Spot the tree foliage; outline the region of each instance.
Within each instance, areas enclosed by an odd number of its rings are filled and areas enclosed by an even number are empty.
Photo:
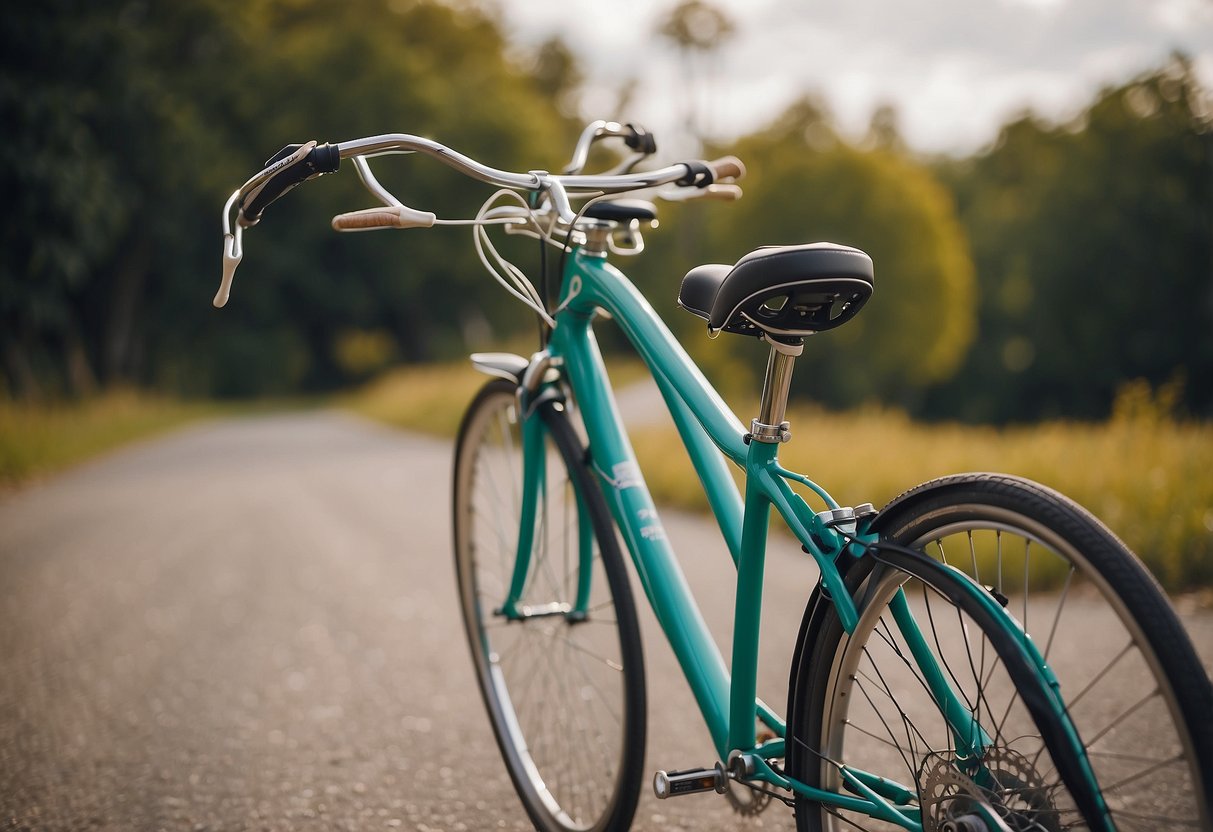
[[[89,392],[99,386],[134,383],[205,396],[323,389],[357,380],[391,361],[444,357],[533,326],[530,316],[487,279],[464,232],[445,228],[423,233],[342,236],[328,232],[328,217],[372,202],[352,175],[327,177],[279,201],[246,239],[246,255],[227,309],[209,308],[219,271],[219,208],[232,189],[287,142],[397,132],[429,135],[500,168],[559,170],[572,144],[580,72],[575,55],[557,39],[526,55],[509,47],[493,17],[454,0],[360,0],[344,11],[316,0],[174,0],[45,0],[16,7],[0,18],[0,114],[14,129],[0,147],[0,184],[6,197],[0,256],[0,394],[30,396]],[[725,386],[761,372],[762,351],[751,338],[705,339],[700,322],[673,309],[678,277],[698,262],[732,262],[758,245],[830,240],[857,245],[875,258],[877,294],[853,323],[811,339],[796,377],[798,393],[840,408],[876,399],[919,415],[997,421],[1106,416],[1118,390],[1134,379],[1178,390],[1181,410],[1213,414],[1213,108],[1185,58],[1105,91],[1073,122],[1048,126],[1029,114],[1005,126],[996,145],[972,157],[924,164],[901,141],[892,105],[874,112],[868,137],[857,143],[841,138],[821,105],[806,97],[770,125],[718,151],[740,155],[751,169],[742,203],[667,206],[645,257],[627,264],[686,342]],[[469,216],[488,191],[428,159],[397,157],[375,161],[380,178],[410,204],[448,216]],[[705,3],[683,3],[665,22],[668,36],[698,55],[729,34],[730,24]],[[533,248],[511,248],[525,269],[537,265]]]
[[[1184,384],[1184,404],[1195,413],[1213,413],[1213,228],[1213,136],[1210,132],[1210,104],[1185,58],[1176,57],[1163,67],[1105,92],[1073,123],[1050,127],[1028,115],[1006,126],[992,149],[976,158],[946,165],[943,174],[953,185],[976,261],[980,288],[979,335],[962,370],[950,383],[932,392],[929,412],[956,413],[977,421],[1025,420],[1051,416],[1098,417],[1107,414],[1118,389],[1135,378],[1160,386],[1176,379]]]
[[[795,377],[798,393],[833,406],[849,406],[875,399],[912,405],[923,386],[949,378],[962,360],[972,334],[974,302],[972,268],[966,244],[947,191],[920,164],[882,148],[863,150],[840,140],[819,104],[806,99],[796,104],[768,128],[728,148],[750,163],[743,201],[728,207],[689,206],[698,210],[676,221],[701,227],[683,254],[700,262],[733,262],[758,245],[795,244],[825,240],[859,247],[871,255],[875,263],[876,292],[859,316],[844,326],[809,339]],[[728,367],[728,372],[762,371],[761,351],[748,339],[730,337],[702,343],[702,326],[692,326],[685,340],[705,362]]]
[[[333,385],[349,376],[339,364],[343,332],[386,331],[404,359],[434,355],[469,321],[505,325],[469,245],[454,245],[449,232],[344,239],[327,232],[328,215],[368,203],[351,175],[316,183],[275,205],[246,241],[247,258],[234,287],[234,303],[220,313],[208,308],[219,270],[219,209],[228,192],[280,147],[295,140],[339,140],[387,131],[430,135],[501,167],[556,166],[569,144],[570,125],[552,104],[550,85],[508,57],[498,25],[478,11],[421,0],[360,0],[356,14],[313,0],[259,0],[235,5],[217,0],[153,3],[136,0],[50,0],[5,14],[0,30],[5,65],[0,84],[0,113],[20,130],[0,151],[0,182],[18,197],[7,210],[0,266],[0,338],[8,387],[18,394],[53,388],[87,389],[92,380],[152,382],[196,393],[234,394]],[[434,165],[396,158],[383,178],[427,210],[466,212],[480,191]]]

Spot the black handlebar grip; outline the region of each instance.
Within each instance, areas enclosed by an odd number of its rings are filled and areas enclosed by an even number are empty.
[[[640,125],[629,123],[624,126],[631,132],[624,136],[624,142],[630,148],[645,155],[653,155],[657,149],[654,135]]]
[[[328,173],[337,171],[341,162],[338,145],[325,143],[317,146],[299,160],[277,172],[252,194],[248,202],[241,205],[239,215],[247,226],[258,221],[267,206],[304,181]],[[294,144],[285,147],[266,162],[266,168],[295,154],[304,145]]]
[[[744,177],[746,171],[743,163],[734,156],[729,156],[709,162],[697,160],[682,163],[686,170],[686,175],[676,181],[677,185],[705,188],[721,180],[735,181]]]
[[[686,174],[674,183],[681,186],[691,186],[701,188],[708,187],[714,180],[714,171],[704,162],[696,160],[681,163],[686,170]]]

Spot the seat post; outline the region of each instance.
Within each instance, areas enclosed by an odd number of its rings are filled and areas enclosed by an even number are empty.
[[[764,336],[771,348],[762,392],[759,417],[751,422],[751,437],[753,441],[772,443],[787,442],[790,438],[790,425],[784,419],[795,360],[803,351],[803,339],[798,338],[791,344],[770,337]]]

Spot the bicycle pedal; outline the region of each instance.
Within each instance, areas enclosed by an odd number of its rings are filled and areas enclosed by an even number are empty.
[[[717,763],[714,768],[695,769],[670,772],[660,770],[655,773],[653,787],[657,799],[665,799],[676,796],[713,791],[722,795],[728,790],[728,775],[722,764]]]

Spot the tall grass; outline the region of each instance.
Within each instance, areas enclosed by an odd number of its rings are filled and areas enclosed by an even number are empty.
[[[1132,386],[1123,393],[1111,420],[1097,424],[1058,421],[1004,429],[947,424],[929,425],[913,422],[901,413],[876,408],[836,414],[803,408],[791,409],[792,441],[781,449],[781,463],[823,484],[843,505],[872,502],[878,507],[910,487],[931,478],[965,471],[997,471],[1027,477],[1060,491],[1099,517],[1136,552],[1169,590],[1213,586],[1213,424],[1177,421],[1143,386]],[[701,510],[707,506],[693,472],[677,439],[668,431],[648,430],[632,434],[638,457],[657,501]]]
[[[215,413],[215,407],[207,404],[190,404],[131,391],[115,391],[79,403],[44,405],[0,401],[0,488],[11,486],[64,467],[131,441]]]
[[[1097,424],[1060,421],[1003,429],[947,424],[918,424],[899,412],[874,407],[840,414],[802,407],[791,408],[792,441],[780,450],[783,464],[820,482],[844,505],[871,501],[878,507],[910,487],[931,478],[964,471],[1000,471],[1030,478],[1064,493],[1107,523],[1148,565],[1169,590],[1213,586],[1213,424],[1187,422],[1174,418],[1165,392],[1155,395],[1146,385],[1131,385],[1122,393],[1111,420]],[[462,411],[484,379],[465,363],[396,371],[346,400],[347,405],[370,417],[404,427],[453,437]],[[633,443],[654,497],[662,504],[706,511],[706,499],[673,429],[643,428],[632,431]],[[637,375],[626,366],[611,374],[627,380]]]
[[[355,393],[340,399],[343,405],[365,416],[394,426],[449,437],[456,436],[461,415],[479,388],[489,379],[474,369],[468,361],[447,364],[418,366],[398,369],[383,375]]]

